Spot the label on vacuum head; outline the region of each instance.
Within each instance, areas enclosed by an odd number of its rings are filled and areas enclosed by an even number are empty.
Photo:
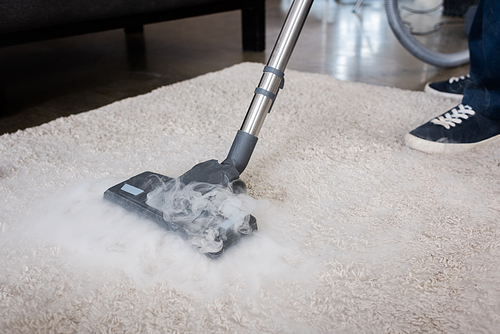
[[[136,187],[132,186],[128,184],[124,184],[121,189],[121,190],[133,195],[136,196],[144,192],[143,190]]]

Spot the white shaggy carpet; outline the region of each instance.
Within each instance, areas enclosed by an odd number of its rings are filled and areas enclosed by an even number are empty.
[[[406,148],[401,140],[406,132],[455,105],[450,101],[415,92],[340,81],[327,76],[287,71],[286,83],[265,123],[253,157],[242,177],[249,187],[250,203],[260,230],[215,261],[193,251],[183,240],[102,200],[104,190],[126,178],[148,170],[176,177],[203,160],[224,158],[243,119],[264,65],[246,63],[156,90],[145,95],[127,99],[99,109],[0,137],[0,332],[5,333],[140,333],[384,333],[409,332],[500,333],[500,147],[497,143],[460,155],[429,155]]]

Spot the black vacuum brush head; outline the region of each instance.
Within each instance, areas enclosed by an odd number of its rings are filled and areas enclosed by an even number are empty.
[[[239,172],[231,165],[220,164],[215,160],[209,160],[195,166],[183,175],[176,179],[152,172],[145,172],[135,176],[110,188],[104,194],[104,198],[118,204],[126,209],[155,222],[161,227],[180,235],[187,240],[201,252],[212,258],[217,258],[230,246],[257,229],[257,225],[255,217],[241,210],[230,210],[230,215],[221,208],[223,202],[246,190],[245,184],[239,178]]]

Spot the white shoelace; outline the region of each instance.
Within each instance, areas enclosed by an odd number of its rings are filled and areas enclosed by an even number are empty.
[[[462,119],[468,119],[470,114],[470,116],[475,115],[475,111],[471,107],[467,105],[460,104],[455,108],[452,109],[448,112],[432,120],[431,119],[431,123],[444,126],[446,129],[450,129],[450,127],[454,127],[458,124],[462,124]]]
[[[448,80],[450,84],[456,81],[457,82],[459,82],[461,80],[465,80],[466,78],[470,78],[470,76],[468,73],[467,75],[458,77],[452,77]]]

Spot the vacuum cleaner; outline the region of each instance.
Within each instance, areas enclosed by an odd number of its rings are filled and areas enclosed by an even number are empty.
[[[232,215],[214,214],[204,207],[198,208],[191,197],[182,197],[179,193],[186,189],[206,199],[210,203],[220,197],[246,192],[246,185],[239,177],[246,167],[257,143],[258,136],[266,116],[270,112],[278,93],[284,86],[284,71],[297,41],[314,0],[295,0],[291,6],[259,83],[240,129],[237,133],[226,158],[220,163],[216,160],[209,160],[196,165],[178,178],[173,178],[152,172],[144,172],[110,188],[104,194],[104,198],[157,223],[161,227],[178,234],[189,240],[198,240],[192,244],[209,257],[216,258],[223,254],[227,248],[258,229],[255,217],[249,214]],[[165,204],[173,210],[163,210]],[[199,240],[209,241],[209,247]]]

